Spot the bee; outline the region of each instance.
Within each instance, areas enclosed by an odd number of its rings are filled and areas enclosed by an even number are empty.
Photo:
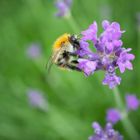
[[[52,65],[53,64],[57,65],[59,67],[64,69],[71,70],[81,71],[77,66],[78,62],[77,59],[78,57],[76,53],[75,52],[79,49],[80,45],[79,40],[77,36],[78,35],[72,35],[65,33],[65,34],[59,37],[55,42],[53,46],[53,51],[51,56],[48,62],[47,67],[47,68],[49,72]]]

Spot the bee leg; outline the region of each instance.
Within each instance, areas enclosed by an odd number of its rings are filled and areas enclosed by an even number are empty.
[[[77,54],[72,52],[67,52],[67,55],[73,56],[77,56]]]
[[[64,66],[64,63],[62,62],[60,62],[56,64],[57,66],[62,67]]]
[[[76,42],[74,45],[75,48],[78,49],[80,48],[80,46],[79,42]]]
[[[80,63],[76,60],[72,60],[71,63],[76,64]]]
[[[80,56],[79,56],[75,53],[69,52],[66,53],[70,56],[81,58],[84,58]]]
[[[57,63],[57,66],[61,67],[66,68],[77,71],[81,71],[82,70],[78,68],[78,67],[71,64],[66,64],[59,62],[61,63]],[[76,65],[78,63],[76,62],[75,62]],[[74,62],[72,63],[74,64]]]
[[[75,60],[71,61],[72,64],[65,64],[61,62],[58,63],[57,66],[70,69],[73,70],[81,72],[83,70],[80,69],[76,66],[73,64],[77,64],[79,63]]]
[[[80,72],[82,70],[80,69],[76,66],[70,64],[66,64],[66,67],[72,70],[75,70]]]

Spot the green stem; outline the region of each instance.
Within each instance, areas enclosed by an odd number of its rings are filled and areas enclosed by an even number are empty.
[[[71,12],[69,15],[65,17],[66,20],[69,25],[75,33],[79,33],[80,31],[79,25],[77,23],[74,19],[72,15],[71,16]]]
[[[138,140],[140,137],[138,133],[135,128],[131,122],[128,117],[128,115],[126,115],[121,119],[123,120],[121,120],[124,127],[127,132],[127,133],[131,139]],[[113,89],[114,94],[115,98],[116,104],[119,110],[120,109],[122,113],[123,114],[127,114],[127,113],[122,100],[121,99],[119,91],[119,90],[117,87]]]
[[[139,63],[140,57],[139,53],[140,45],[140,22],[137,28],[138,40],[137,52],[136,57],[137,55],[138,65]],[[139,74],[138,73],[138,75],[139,75]]]
[[[116,104],[118,108],[118,109],[123,110],[124,108],[124,106],[120,96],[119,90],[116,86],[113,90]]]
[[[138,133],[133,125],[129,119],[127,115],[123,120],[122,118],[122,123],[124,127],[127,132],[127,133],[132,140],[139,140],[140,137]]]

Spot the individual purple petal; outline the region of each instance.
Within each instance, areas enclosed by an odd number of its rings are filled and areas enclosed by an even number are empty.
[[[127,53],[132,49],[124,49],[120,54],[119,59],[118,57],[117,63],[121,73],[123,73],[124,72],[126,68],[130,70],[134,69],[133,68],[133,67],[130,61],[134,59],[136,57],[132,54]]]
[[[121,119],[121,114],[119,110],[112,108],[111,108],[107,110],[107,114],[106,119],[107,121],[112,123],[115,124]]]
[[[108,20],[104,20],[102,23],[102,26],[105,31],[108,27],[109,27],[110,23]]]
[[[92,126],[94,130],[95,134],[101,137],[103,133],[103,131],[99,123],[98,122],[94,122],[92,125]]]
[[[124,43],[120,40],[114,40],[113,43],[114,47],[121,47],[123,44]]]
[[[120,24],[116,22],[113,22],[111,25],[113,32],[112,30],[112,35],[114,35],[114,39],[117,39],[115,40],[120,39],[121,36],[123,32],[124,33],[126,31],[121,31],[120,26]]]
[[[99,123],[97,122],[93,122],[92,126],[94,130],[95,129],[101,129],[101,127]]]
[[[78,67],[80,69],[84,72],[86,76],[88,76],[92,74],[93,74],[96,69],[97,63],[94,61],[90,61],[86,59],[79,59],[78,62],[79,62]]]
[[[94,127],[93,127],[95,134],[94,135],[89,137],[89,140],[123,140],[123,137],[118,133],[120,132],[118,132],[113,129],[113,125],[111,123],[107,123],[105,127],[106,128],[101,128],[101,126],[96,122],[92,124],[98,125]]]
[[[104,77],[103,84],[105,85],[109,85],[109,88],[112,89],[116,86],[120,84],[121,80],[122,79],[114,74],[106,74],[105,79]]]
[[[106,128],[104,129],[108,130],[113,129],[113,124],[108,122],[106,125]]]
[[[131,110],[137,110],[140,104],[140,102],[138,98],[137,99],[136,95],[134,95],[128,94],[126,97],[126,104],[128,109]]]
[[[97,23],[96,22],[92,22],[94,23],[90,25],[89,28],[81,33],[83,35],[82,40],[86,41],[89,40],[94,42],[92,43],[96,43],[97,39],[97,29],[98,31]]]
[[[117,22],[114,22],[112,23],[105,28],[104,26],[105,30],[102,34],[101,36],[104,38],[105,38],[106,42],[107,41],[117,40],[120,39],[121,36],[123,32],[124,34],[124,31],[121,31],[120,26]]]

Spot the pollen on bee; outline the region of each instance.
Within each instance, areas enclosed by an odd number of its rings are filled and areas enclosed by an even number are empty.
[[[55,42],[53,46],[53,49],[54,51],[60,49],[63,43],[69,42],[69,37],[70,35],[66,33],[65,34],[59,37]]]

